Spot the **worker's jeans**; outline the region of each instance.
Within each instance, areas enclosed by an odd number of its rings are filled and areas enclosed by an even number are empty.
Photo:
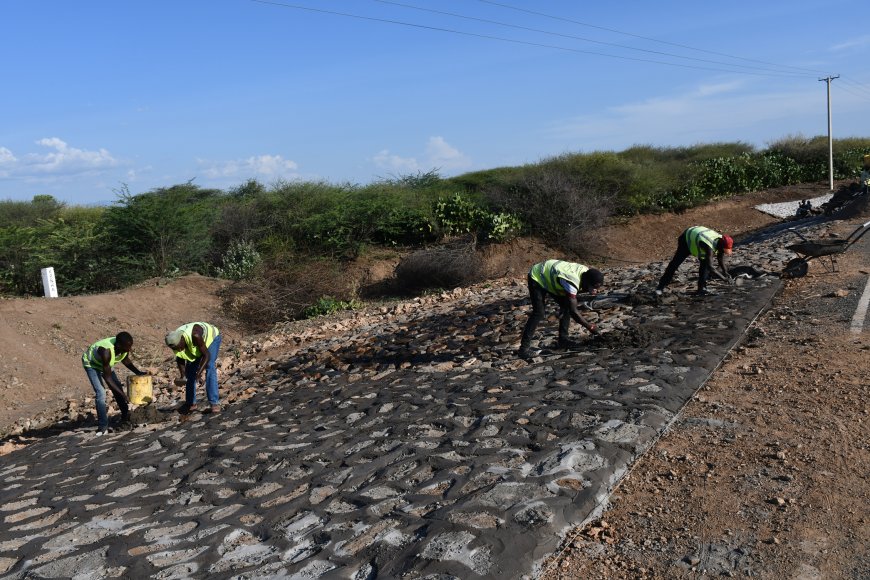
[[[209,403],[215,405],[219,403],[218,382],[216,369],[215,365],[217,360],[219,348],[222,340],[222,335],[218,334],[214,339],[208,349],[210,356],[208,364],[205,373],[205,387],[206,393]],[[196,403],[196,381],[199,370],[201,357],[192,362],[186,362],[185,368],[186,380],[186,403],[191,404]]]
[[[679,267],[691,254],[685,234],[681,234],[678,239],[677,246],[677,250],[667,267],[657,286],[658,290],[663,290],[672,280],[674,275]],[[710,255],[703,258],[699,258],[700,264],[698,275],[698,290],[705,289],[711,265],[710,262]]]
[[[106,398],[106,389],[103,383],[102,373],[96,369],[88,367],[83,367],[95,392],[95,401],[97,413],[98,425],[98,429],[102,431],[108,429],[108,414]],[[121,412],[123,418],[127,418],[129,414],[127,402],[115,396],[115,400]],[[114,371],[111,372],[112,378],[120,385],[120,381]]]
[[[545,306],[546,297],[549,296],[555,300],[560,307],[560,315],[558,341],[562,343],[568,340],[571,319],[569,303],[567,297],[560,297],[551,294],[547,291],[529,275],[527,279],[530,299],[532,304],[532,311],[524,329],[521,340],[521,348],[526,350],[530,347],[536,328],[546,315]]]

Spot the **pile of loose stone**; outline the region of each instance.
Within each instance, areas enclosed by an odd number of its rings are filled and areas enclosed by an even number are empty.
[[[370,312],[299,333],[283,332],[223,352],[221,389],[229,403],[219,416],[196,415],[138,427],[131,432],[97,438],[86,428],[35,443],[6,457],[0,473],[0,572],[3,578],[93,577],[346,578],[503,578],[535,574],[569,528],[599,514],[611,489],[668,425],[781,285],[776,276],[747,279],[702,299],[690,295],[698,262],[687,261],[662,301],[650,293],[665,264],[607,270],[607,294],[588,303],[588,315],[604,332],[600,339],[587,339],[579,351],[555,351],[556,317],[539,326],[536,357],[529,363],[514,355],[529,310],[525,280],[492,283]],[[734,254],[757,269],[776,272],[791,255],[770,238]]]

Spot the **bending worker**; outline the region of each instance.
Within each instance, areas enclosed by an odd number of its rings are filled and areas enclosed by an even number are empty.
[[[165,344],[174,351],[180,376],[177,381],[185,383],[185,402],[178,410],[183,414],[187,414],[196,409],[196,387],[205,377],[205,390],[210,406],[204,413],[220,413],[217,373],[215,365],[222,338],[216,326],[202,322],[187,323],[165,336]]]
[[[676,251],[659,282],[655,294],[661,295],[666,286],[671,282],[676,271],[685,259],[691,255],[697,257],[700,261],[698,280],[697,295],[707,295],[706,284],[711,273],[728,283],[731,279],[724,262],[724,254],[731,254],[733,246],[733,240],[730,236],[720,234],[713,230],[702,226],[694,226],[685,230],[678,238]],[[721,273],[712,267],[711,258],[715,253]]]
[[[107,433],[109,422],[105,387],[109,388],[121,412],[121,427],[132,428],[128,400],[121,384],[113,368],[118,362],[122,362],[128,369],[137,375],[144,375],[149,373],[141,371],[132,363],[131,354],[133,343],[133,337],[127,332],[121,331],[114,337],[105,338],[92,344],[83,354],[82,361],[84,369],[95,392],[95,400],[98,423],[98,436]]]
[[[548,295],[554,299],[561,308],[557,348],[570,348],[569,329],[571,318],[584,327],[591,333],[597,333],[597,327],[588,321],[579,313],[576,295],[580,291],[596,294],[603,283],[604,277],[599,270],[575,263],[553,259],[533,265],[527,277],[529,293],[532,305],[532,311],[524,329],[518,354],[522,358],[528,358],[532,339],[538,324],[545,316],[545,300]]]

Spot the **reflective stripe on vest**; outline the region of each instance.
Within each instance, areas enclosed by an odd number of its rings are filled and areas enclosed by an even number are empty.
[[[110,367],[112,367],[126,358],[128,353],[124,353],[120,355],[116,355],[115,348],[116,337],[109,337],[94,343],[85,351],[82,357],[83,366],[87,368],[93,368],[97,370],[102,371],[104,367],[102,361],[97,352],[100,347],[107,349],[110,353]]]
[[[178,328],[182,332],[185,345],[185,350],[175,353],[177,357],[192,362],[200,358],[202,354],[199,349],[194,343],[192,337],[193,327],[197,325],[201,326],[205,330],[203,338],[207,349],[211,345],[217,335],[219,335],[219,331],[217,327],[207,323],[201,322],[195,322],[186,324]]]
[[[547,291],[552,294],[559,296],[563,296],[568,295],[559,281],[560,278],[565,280],[579,290],[581,289],[581,275],[590,269],[584,265],[558,260],[548,260],[541,263],[535,264],[530,271],[530,276]]]
[[[703,258],[707,257],[707,250],[702,247],[702,243],[710,248],[715,253],[718,241],[722,236],[714,230],[701,226],[694,226],[685,231],[686,240],[691,254],[696,257]]]

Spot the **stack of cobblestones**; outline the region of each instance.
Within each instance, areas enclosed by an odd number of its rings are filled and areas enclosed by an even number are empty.
[[[504,578],[536,575],[546,556],[557,548],[567,529],[599,514],[611,490],[674,418],[781,285],[776,276],[751,277],[702,299],[689,295],[697,262],[687,262],[662,300],[650,294],[664,264],[607,270],[607,294],[587,303],[588,313],[604,332],[570,352],[554,350],[556,321],[541,324],[533,361],[519,360],[514,353],[529,310],[524,281],[506,281],[426,298],[297,333],[283,332],[240,346],[236,355],[224,354],[222,387],[234,401],[222,414],[156,422],[97,439],[91,429],[78,429],[31,445],[6,457],[0,471],[0,570],[3,578],[105,577],[202,578]],[[734,254],[758,270],[777,271],[790,256],[772,240],[762,240]]]

